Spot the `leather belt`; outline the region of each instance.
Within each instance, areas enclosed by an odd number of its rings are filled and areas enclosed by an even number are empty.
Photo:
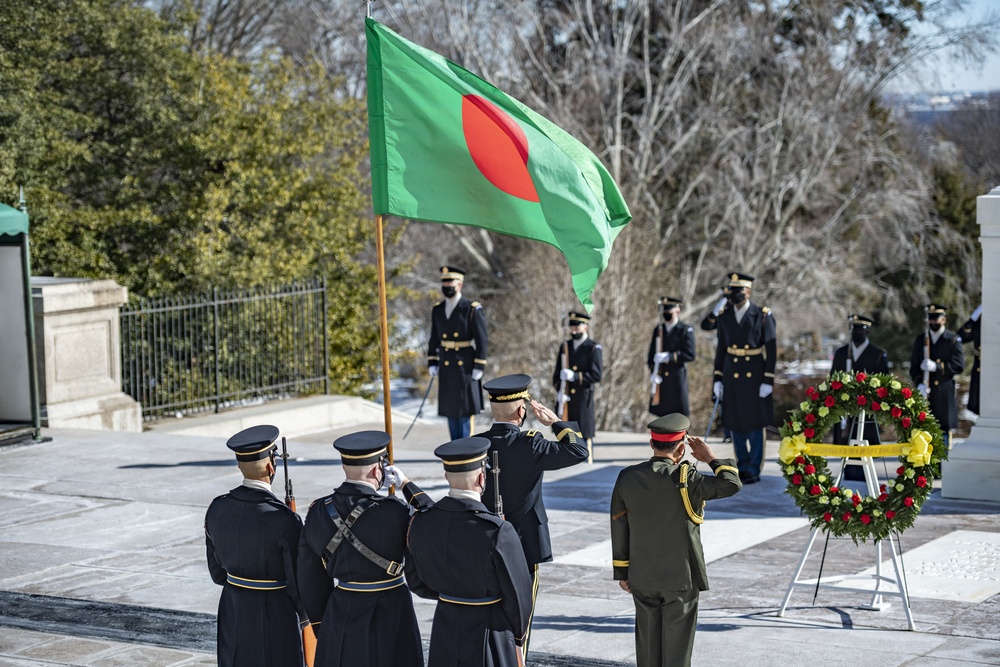
[[[454,596],[439,594],[439,600],[455,604],[479,606],[495,604],[501,601],[501,598],[465,598]]]
[[[338,581],[337,587],[347,591],[360,592],[378,592],[395,588],[404,585],[404,577],[401,575],[388,580],[368,582],[358,582]]]
[[[443,349],[450,350],[455,350],[472,347],[473,343],[471,340],[466,340],[464,341],[441,341],[440,345]]]
[[[732,346],[727,349],[727,353],[736,356],[753,356],[763,354],[764,350],[764,347],[754,348],[739,348]]]
[[[272,580],[261,580],[244,578],[231,574],[227,573],[227,583],[239,587],[248,589],[265,591],[282,589],[286,587],[286,581]]]

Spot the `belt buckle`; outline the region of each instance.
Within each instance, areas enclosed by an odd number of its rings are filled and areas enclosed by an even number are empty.
[[[403,564],[391,561],[390,561],[389,565],[386,570],[387,573],[392,576],[399,576],[403,571]]]

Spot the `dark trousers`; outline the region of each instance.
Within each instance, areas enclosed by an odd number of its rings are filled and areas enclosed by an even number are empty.
[[[680,591],[640,591],[632,588],[635,607],[636,657],[637,667],[690,667],[697,622],[699,591],[695,589]]]
[[[463,417],[457,418],[448,417],[448,423],[450,434],[452,440],[469,437],[470,435],[470,418],[467,416]]]
[[[756,429],[750,432],[730,431],[737,459],[737,465],[741,476],[748,476],[759,478],[762,466],[764,449],[763,429]]]

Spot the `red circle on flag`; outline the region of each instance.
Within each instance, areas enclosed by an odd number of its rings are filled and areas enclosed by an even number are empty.
[[[529,201],[538,202],[539,198],[527,167],[528,153],[527,137],[522,129],[509,115],[487,99],[477,95],[464,95],[462,99],[462,119],[464,136],[472,159],[485,178],[497,188],[510,195]]]

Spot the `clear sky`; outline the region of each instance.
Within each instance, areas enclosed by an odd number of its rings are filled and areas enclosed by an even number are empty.
[[[987,91],[1000,89],[1000,54],[994,53],[989,55],[982,67],[967,67],[943,57],[937,58],[918,71],[925,80],[922,88],[937,90],[944,92],[975,91]],[[956,17],[956,22],[982,19],[989,13],[1000,14],[1000,0],[968,0],[965,11]],[[915,85],[911,82],[898,84],[899,88],[912,89]],[[932,75],[925,75],[924,72],[936,74],[938,81],[935,85]],[[994,38],[1000,41],[1000,30]]]

